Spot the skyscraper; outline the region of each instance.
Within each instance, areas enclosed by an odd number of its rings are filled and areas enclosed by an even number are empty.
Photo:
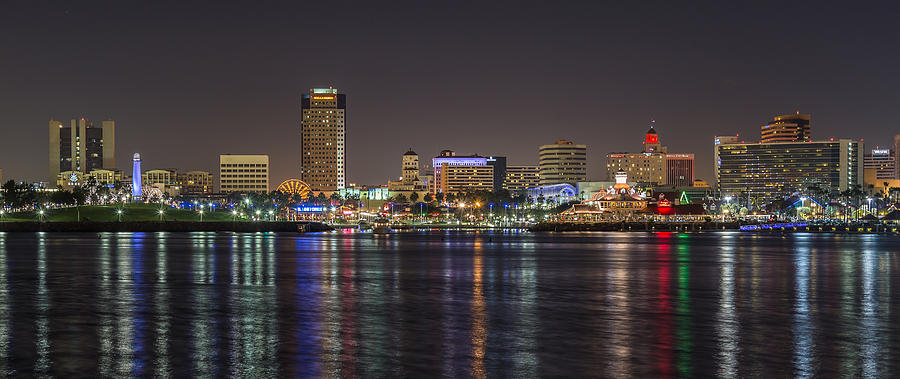
[[[115,169],[115,122],[111,120],[103,121],[100,127],[95,127],[92,121],[82,118],[80,119],[72,119],[68,127],[59,121],[53,120],[49,121],[49,172],[48,183],[52,186],[56,185],[60,172],[72,171],[84,174],[97,169]]]
[[[554,144],[543,145],[539,147],[539,166],[540,184],[541,186],[554,184],[565,183],[573,184],[577,182],[586,180],[586,145],[577,145],[570,141],[563,140],[559,140]]]
[[[811,137],[810,126],[811,114],[801,114],[798,112],[795,114],[782,115],[774,117],[772,121],[761,127],[761,143],[782,142],[799,142],[810,141]]]
[[[310,93],[303,95],[301,101],[301,142],[300,173],[301,179],[309,185],[312,191],[333,191],[345,188],[346,184],[345,147],[346,121],[346,95],[338,93],[337,89],[330,88],[326,89],[310,89]]]

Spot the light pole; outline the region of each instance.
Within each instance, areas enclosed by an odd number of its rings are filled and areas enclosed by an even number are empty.
[[[233,218],[233,222],[237,221],[236,220],[236,216],[237,218],[238,212],[235,210],[232,211]]]
[[[123,211],[120,209],[119,208],[116,212],[117,214],[118,222],[120,222],[122,221],[121,216],[122,218]]]
[[[3,219],[5,215],[5,211],[4,209],[0,209],[0,222],[3,222]]]
[[[40,221],[43,222],[44,220],[44,210],[42,209],[38,211]]]
[[[203,214],[204,212],[202,208],[199,210],[199,214],[200,222],[204,221],[203,220]]]
[[[158,212],[160,220],[161,223],[163,221],[164,211],[165,210],[160,209]]]

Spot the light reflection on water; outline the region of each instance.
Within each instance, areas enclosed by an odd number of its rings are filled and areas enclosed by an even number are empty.
[[[900,355],[900,319],[891,291],[899,276],[896,256],[900,243],[896,237],[855,235],[755,235],[735,233],[596,233],[548,234],[473,232],[415,232],[376,237],[366,233],[306,235],[261,233],[187,233],[55,234],[0,234],[0,374],[7,376],[147,376],[328,377],[443,376],[448,377],[533,376],[798,376],[896,377]]]

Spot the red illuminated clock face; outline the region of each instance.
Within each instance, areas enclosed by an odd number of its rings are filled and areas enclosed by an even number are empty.
[[[658,136],[654,134],[647,134],[646,139],[646,143],[649,144],[654,144],[658,143]]]

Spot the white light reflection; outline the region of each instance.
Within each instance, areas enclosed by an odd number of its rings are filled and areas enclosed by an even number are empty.
[[[808,378],[813,376],[813,371],[815,343],[813,339],[814,326],[810,309],[810,296],[809,292],[810,282],[810,250],[807,243],[801,241],[795,249],[794,259],[795,269],[795,298],[793,328],[794,346],[794,376],[800,378]]]
[[[733,242],[728,241],[721,247],[720,260],[720,277],[719,294],[720,298],[716,330],[718,337],[719,350],[718,357],[718,376],[723,377],[738,377],[738,355],[740,351],[740,325],[735,306],[734,296],[735,286],[734,272],[735,268],[735,255]]]

